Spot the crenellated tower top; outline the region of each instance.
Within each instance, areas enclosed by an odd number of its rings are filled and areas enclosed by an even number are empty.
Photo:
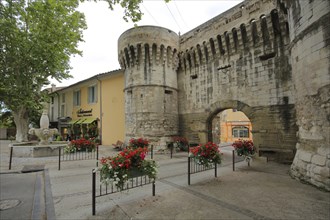
[[[132,68],[136,67],[137,69],[149,63],[152,65],[166,65],[174,70],[177,69],[178,61],[177,55],[178,51],[179,43],[179,36],[174,32],[168,29],[156,26],[139,26],[128,30],[123,33],[119,38],[118,43],[118,47],[119,63],[123,69]]]

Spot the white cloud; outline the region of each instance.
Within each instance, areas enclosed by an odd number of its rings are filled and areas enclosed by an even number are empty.
[[[123,9],[117,5],[113,11],[109,9],[106,2],[84,2],[79,6],[79,10],[85,14],[88,27],[84,32],[84,42],[79,45],[79,49],[83,51],[83,56],[76,56],[71,58],[71,65],[72,67],[71,74],[73,78],[65,80],[60,83],[54,80],[50,81],[58,86],[67,86],[98,74],[114,70],[120,68],[118,61],[117,48],[118,39],[121,34],[135,25],[131,22],[128,23],[123,20]],[[174,31],[174,32],[183,34],[209,20],[243,1],[241,0],[235,0],[225,1],[221,0],[215,1],[200,1],[172,0],[167,5],[161,0],[155,1],[145,0],[141,6],[141,9],[144,15],[138,25],[152,25],[164,27]]]

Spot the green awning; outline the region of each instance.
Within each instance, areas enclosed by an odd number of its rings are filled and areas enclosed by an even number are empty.
[[[68,124],[75,124],[81,119],[73,119],[75,120],[71,120]]]
[[[82,124],[83,123],[85,119],[80,119],[75,123],[78,124]]]
[[[83,122],[82,120],[82,124],[89,124],[95,121],[97,119],[95,118],[86,118]]]

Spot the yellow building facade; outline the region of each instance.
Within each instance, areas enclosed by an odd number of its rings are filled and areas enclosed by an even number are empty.
[[[103,145],[110,145],[115,143],[119,140],[124,141],[125,135],[125,112],[124,108],[125,104],[124,95],[124,71],[119,71],[112,74],[102,76],[99,77],[100,81],[101,100],[100,107],[100,119],[101,121],[100,128],[102,140]]]
[[[249,140],[253,140],[252,133],[252,125],[250,121],[246,115],[243,112],[237,111],[233,109],[229,109],[219,113],[220,119],[220,142],[223,143],[231,143],[239,139]]]
[[[51,93],[52,99],[55,99],[55,102],[51,102],[49,109],[50,122],[56,124],[62,138],[66,140],[68,136],[72,139],[78,139],[83,137],[88,138],[99,138],[102,145],[110,145],[117,142],[117,140],[124,140],[125,129],[124,96],[124,72],[121,70],[116,70],[110,72],[96,75],[92,77]]]

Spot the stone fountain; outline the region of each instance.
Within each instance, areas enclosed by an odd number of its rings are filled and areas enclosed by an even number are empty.
[[[58,134],[58,130],[49,128],[49,118],[47,114],[47,110],[44,110],[41,116],[40,121],[40,128],[29,128],[29,134],[36,135],[40,141],[36,142],[11,143],[8,147],[13,147],[14,156],[23,157],[41,157],[58,156],[59,152],[58,148],[67,146],[67,142],[63,141],[51,141],[49,140],[53,135]]]
[[[58,130],[56,129],[50,129],[49,126],[49,119],[47,114],[47,110],[44,110],[41,116],[40,121],[40,128],[30,128],[29,133],[29,134],[34,135],[36,135],[39,139],[40,140],[39,145],[49,145],[49,138],[56,134],[58,134]]]

